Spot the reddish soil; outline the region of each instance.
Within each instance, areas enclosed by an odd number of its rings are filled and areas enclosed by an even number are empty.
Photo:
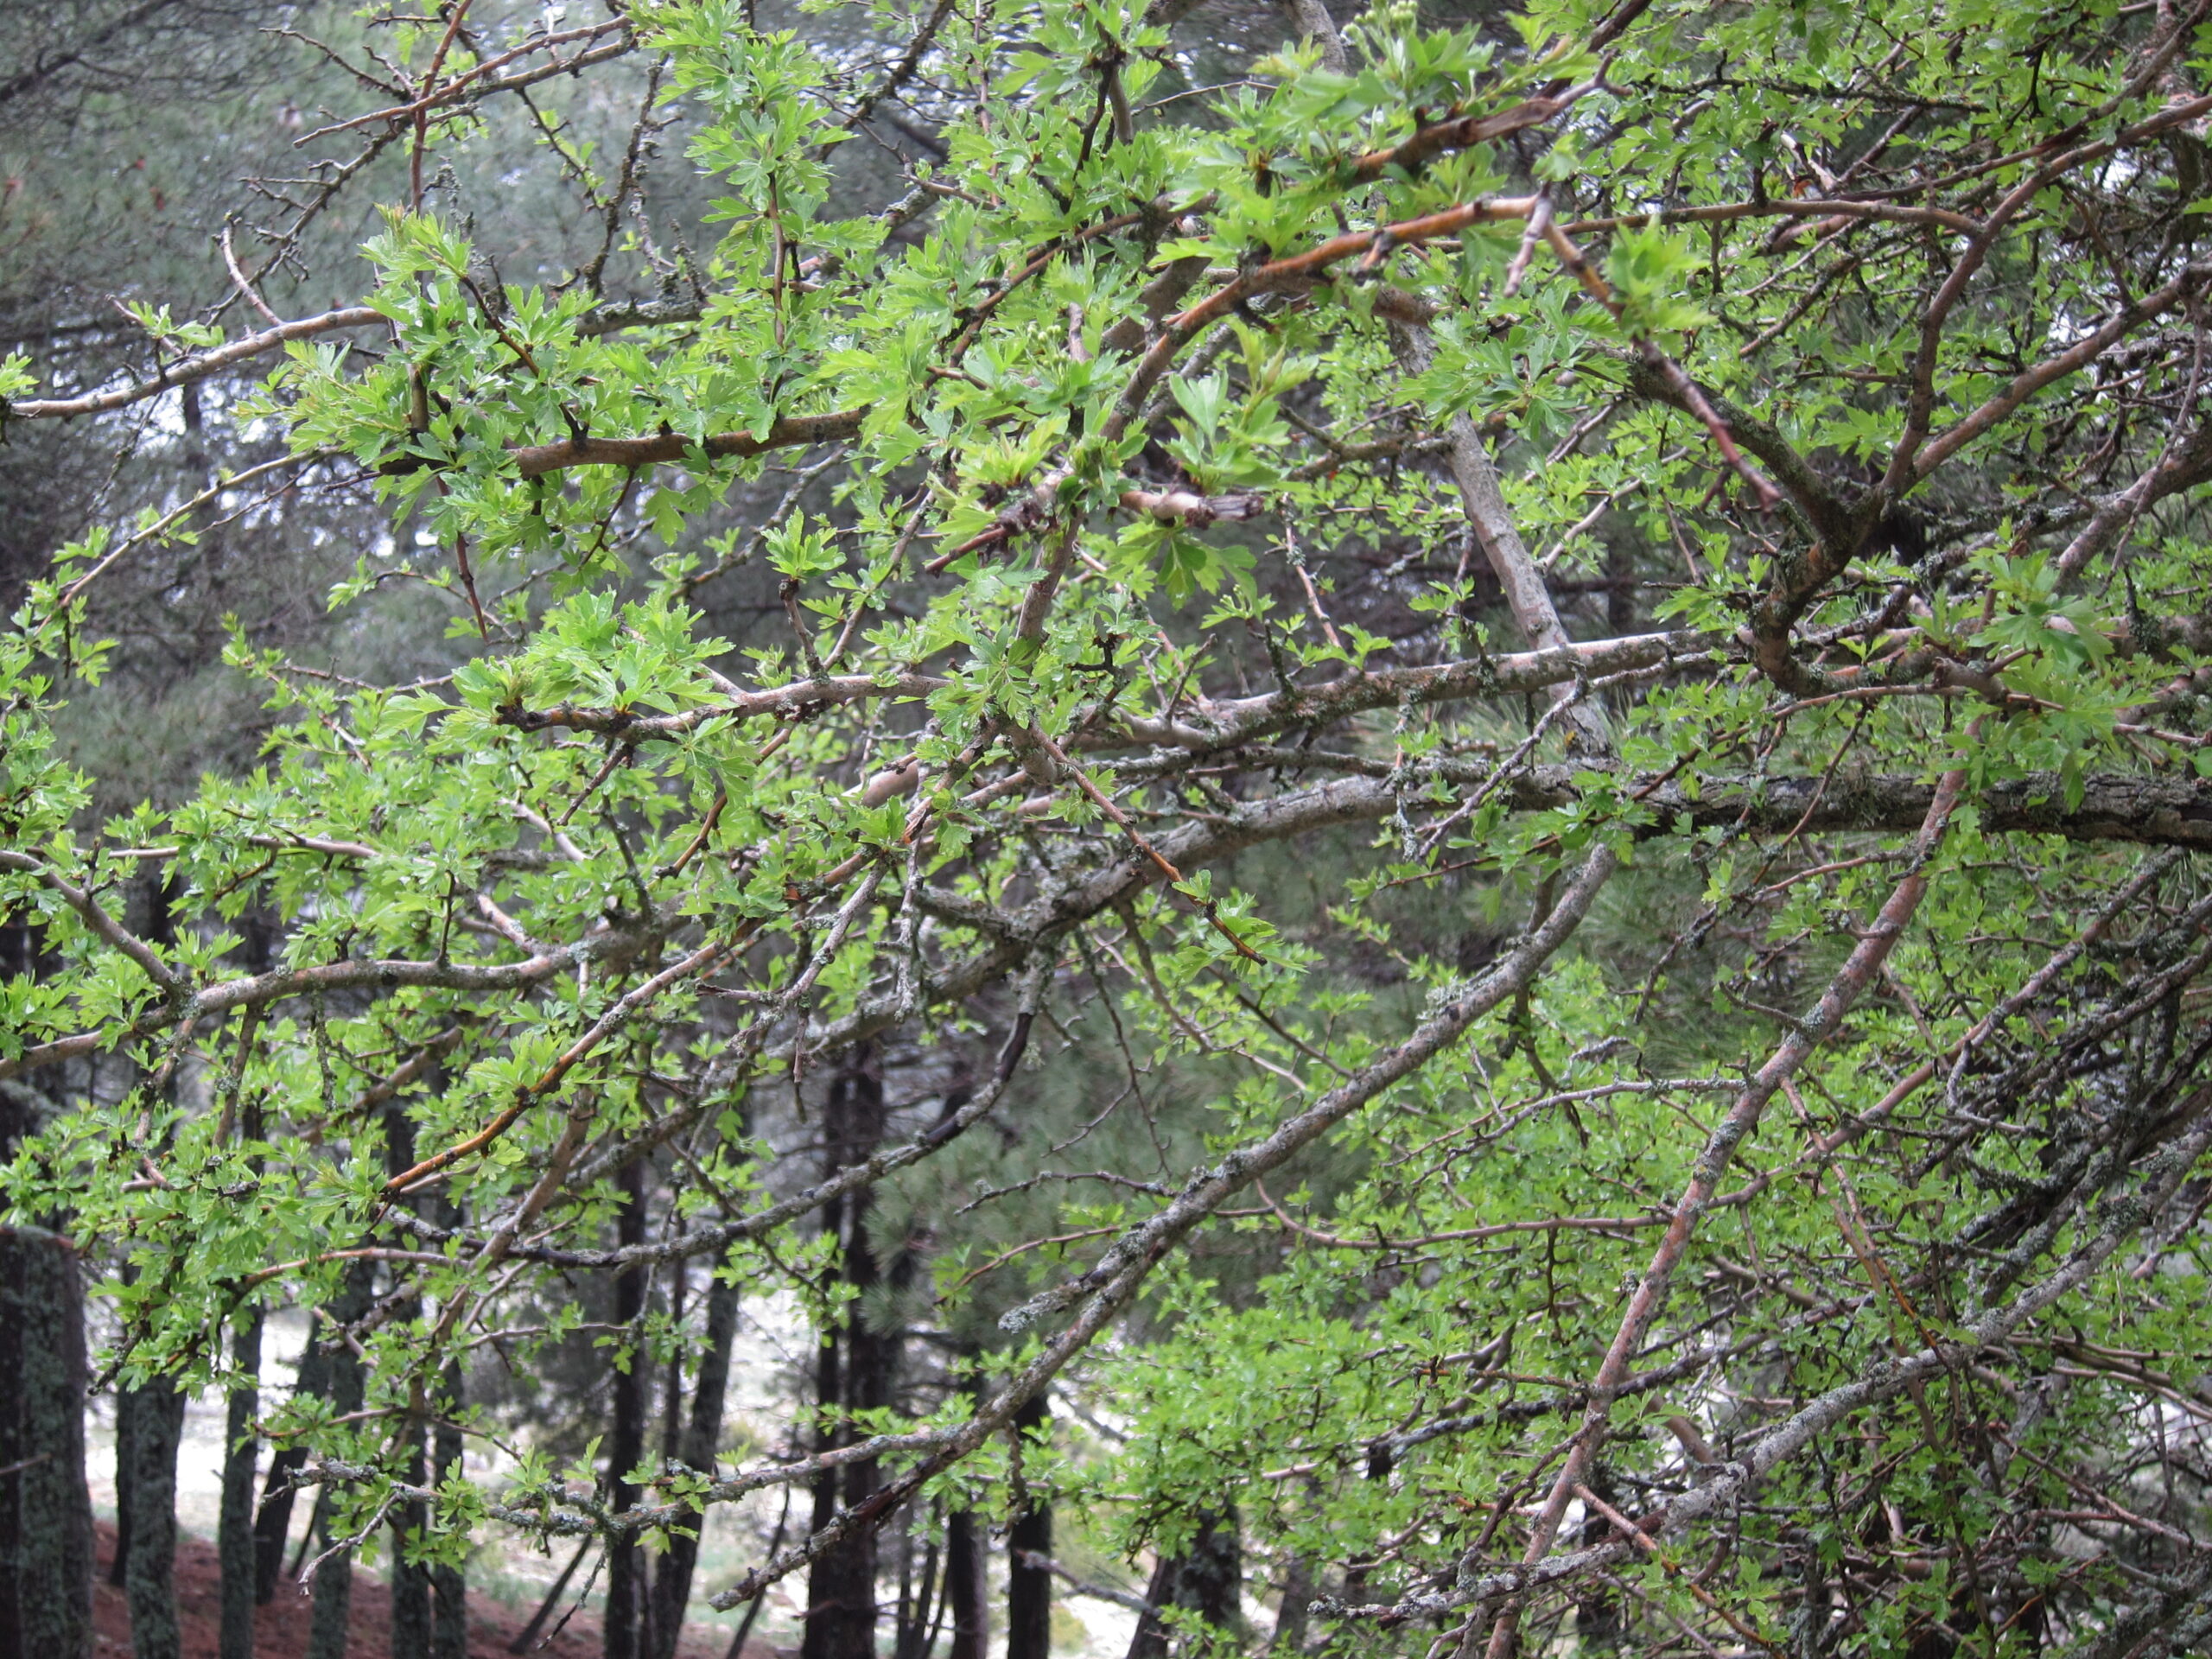
[[[194,1537],[180,1537],[175,1566],[175,1583],[182,1637],[182,1659],[215,1659],[219,1630],[219,1569],[214,1545]],[[269,1605],[257,1609],[256,1659],[299,1659],[307,1648],[311,1603],[287,1581]],[[383,1580],[357,1569],[353,1579],[347,1659],[392,1659],[390,1630],[390,1595]],[[95,1593],[96,1653],[99,1659],[118,1659],[131,1653],[128,1613],[123,1592],[106,1581],[115,1541],[112,1526],[103,1523],[97,1528],[99,1568]],[[481,1595],[470,1597],[470,1659],[509,1659],[508,1644],[527,1622],[531,1610],[514,1608]],[[556,1659],[594,1659],[602,1652],[602,1631],[596,1613],[578,1611],[556,1637],[542,1639],[531,1651]],[[686,1635],[682,1659],[721,1659],[728,1641],[703,1629]],[[778,1659],[777,1649],[751,1639],[744,1659]]]

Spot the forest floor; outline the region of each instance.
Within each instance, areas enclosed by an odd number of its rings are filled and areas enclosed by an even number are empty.
[[[219,1628],[219,1577],[216,1551],[211,1541],[181,1534],[176,1548],[175,1584],[182,1637],[181,1659],[215,1659]],[[287,1580],[271,1604],[257,1611],[256,1659],[298,1659],[306,1651],[311,1603]],[[383,1580],[357,1570],[350,1610],[347,1659],[391,1659],[390,1598]],[[94,1615],[99,1659],[130,1654],[130,1626],[124,1593],[107,1581],[114,1546],[114,1528],[102,1522],[96,1526],[99,1568],[96,1584]],[[527,1622],[531,1611],[480,1594],[470,1597],[470,1659],[508,1659],[509,1643]],[[578,1610],[556,1636],[541,1638],[531,1651],[556,1659],[594,1659],[602,1650],[602,1630],[596,1612]],[[684,1640],[681,1659],[721,1659],[728,1643],[719,1632],[702,1629]],[[744,1659],[781,1659],[781,1651],[758,1639],[748,1641]]]

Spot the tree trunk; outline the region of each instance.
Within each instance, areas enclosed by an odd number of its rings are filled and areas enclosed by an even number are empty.
[[[928,1659],[942,1605],[938,1599],[941,1552],[938,1541],[932,1537],[924,1553],[918,1580],[912,1587],[912,1599],[906,1605],[893,1659]]]
[[[1154,1608],[1177,1605],[1176,1594],[1182,1558],[1162,1554],[1158,1556],[1144,1592],[1144,1599]],[[1141,1615],[1128,1652],[1128,1659],[1165,1659],[1168,1648],[1168,1631],[1164,1623],[1150,1613]]]
[[[353,1564],[349,1549],[325,1560],[314,1575],[312,1617],[305,1659],[346,1659],[349,1641]],[[366,1380],[362,1364],[351,1350],[341,1344],[328,1357],[329,1397],[334,1414],[344,1415],[361,1409]],[[373,1300],[373,1263],[359,1260],[349,1266],[344,1288],[333,1311],[336,1325],[347,1325],[366,1314]],[[323,1488],[317,1497],[315,1533],[322,1550],[339,1541],[329,1488]],[[310,1348],[330,1332],[320,1329],[310,1337]]]
[[[395,1503],[391,1515],[391,1563],[388,1575],[391,1598],[390,1649],[393,1659],[423,1659],[431,1647],[431,1568],[409,1559],[410,1543],[418,1543],[430,1520],[427,1505],[418,1499]],[[414,1125],[404,1105],[394,1101],[384,1111],[385,1166],[388,1179],[412,1167],[416,1160]],[[427,1474],[427,1424],[417,1416],[402,1431],[408,1447],[405,1478],[410,1486],[422,1487]],[[410,1304],[404,1317],[419,1312],[419,1304]]]
[[[181,1659],[181,1640],[174,1586],[175,1469],[185,1402],[173,1383],[161,1378],[137,1390],[129,1451],[132,1501],[132,1530],[124,1582],[135,1659]]]
[[[1008,1532],[1007,1641],[1005,1659],[1051,1659],[1052,1575],[1048,1569],[1031,1566],[1026,1558],[1032,1554],[1049,1558],[1052,1549],[1052,1518],[1050,1505],[1032,1493],[1027,1510],[1014,1519]],[[1049,1408],[1041,1394],[1019,1408],[1015,1419],[1016,1432],[1027,1441],[1041,1446],[1048,1433]]]
[[[391,1609],[390,1649],[393,1659],[420,1659],[431,1647],[431,1578],[429,1566],[408,1560],[410,1541],[422,1535],[429,1519],[427,1506],[418,1500],[396,1503],[391,1516]],[[421,1486],[427,1472],[424,1427],[418,1421],[407,1430],[410,1442],[405,1478],[409,1484]]]
[[[971,1511],[959,1510],[947,1514],[944,1582],[940,1593],[941,1604],[951,1628],[948,1659],[985,1659],[988,1649],[988,1586],[986,1558],[976,1516]],[[972,1370],[968,1389],[972,1402],[979,1404],[986,1390],[979,1370]],[[963,1344],[956,1359],[973,1368],[976,1361],[976,1351]]]
[[[431,1569],[432,1606],[431,1659],[468,1659],[465,1569],[460,1565],[441,1563]],[[464,1441],[460,1429],[447,1426],[447,1421],[456,1421],[463,1402],[463,1371],[459,1361],[449,1361],[444,1371],[441,1415],[442,1420],[434,1429],[432,1441],[434,1478],[440,1484],[460,1472]],[[448,1216],[448,1220],[458,1222],[458,1216]]]
[[[114,1431],[115,1486],[117,1499],[116,1543],[108,1576],[108,1583],[118,1591],[126,1586],[132,1530],[134,1474],[131,1448],[138,1402],[138,1391],[119,1386],[114,1394],[115,1427]]]
[[[264,1486],[264,1496],[255,1518],[256,1586],[256,1605],[267,1605],[272,1601],[280,1579],[296,1494],[289,1481],[306,1461],[306,1447],[296,1443],[279,1447],[272,1456]],[[318,1347],[317,1334],[326,1327],[319,1318],[311,1325],[309,1338],[298,1363],[294,1391],[296,1397],[321,1397],[330,1387],[330,1358]]]
[[[1310,1605],[1314,1591],[1310,1560],[1302,1554],[1294,1555],[1288,1562],[1274,1630],[1268,1649],[1270,1655],[1295,1656],[1305,1649],[1310,1618]]]
[[[92,1521],[86,1482],[83,1415],[86,1364],[80,1281],[76,1256],[67,1242],[34,1228],[0,1227],[0,1466],[10,1471],[0,1477],[0,1659],[91,1659],[94,1643],[92,1614],[94,1554]]]
[[[1183,1571],[1180,1604],[1194,1610],[1209,1624],[1224,1630],[1233,1629],[1241,1619],[1242,1578],[1241,1541],[1237,1516],[1234,1509],[1210,1520],[1194,1541]]]
[[[709,1288],[704,1344],[689,1419],[676,1450],[678,1459],[695,1472],[711,1473],[719,1449],[732,1355],[737,1327],[740,1300],[736,1287],[715,1279]],[[661,1558],[653,1584],[652,1647],[649,1659],[673,1659],[680,1636],[698,1553],[697,1536],[673,1537],[667,1554]]]
[[[1179,1608],[1197,1613],[1205,1624],[1224,1630],[1233,1629],[1240,1617],[1242,1569],[1238,1523],[1234,1510],[1205,1518],[1185,1554],[1160,1556],[1145,1596],[1154,1606]],[[1128,1651],[1128,1659],[1165,1659],[1169,1649],[1169,1632],[1164,1621],[1148,1614],[1141,1618]]]
[[[227,1396],[218,1529],[219,1601],[219,1659],[254,1659],[257,1595],[257,1546],[255,1535],[254,1488],[260,1446],[256,1434],[264,1316],[258,1301],[247,1301],[232,1313],[232,1360],[239,1381]],[[250,1144],[262,1141],[265,1128],[259,1103],[248,1101],[238,1122],[242,1139]],[[241,1072],[233,1071],[226,1109],[238,1105],[236,1089]],[[252,1162],[257,1173],[263,1165],[257,1154]],[[264,945],[257,952],[266,963]]]
[[[257,1303],[236,1314],[232,1336],[232,1362],[244,1382],[228,1394],[218,1538],[220,1618],[218,1659],[254,1659],[257,1554],[254,1533],[253,1492],[259,1446],[253,1432],[257,1407],[264,1315]]]
[[[130,1594],[130,1572],[139,1501],[136,1445],[140,1418],[147,1406],[148,1391],[118,1385],[115,1394],[115,1440],[117,1510],[116,1544],[109,1576],[110,1585]],[[139,890],[147,909],[141,924],[154,942],[174,942],[162,884],[157,881],[142,885]],[[122,1269],[124,1284],[134,1281],[137,1273],[136,1262],[125,1261]],[[169,1527],[173,1548],[174,1522],[172,1496]]]
[[[626,1368],[613,1377],[613,1420],[607,1452],[611,1508],[619,1512],[636,1504],[639,1491],[625,1478],[644,1458],[652,1375],[641,1349],[631,1354]],[[607,1584],[603,1627],[605,1659],[638,1659],[647,1606],[642,1553],[635,1539],[610,1537],[606,1547]],[[624,1247],[640,1245],[646,1240],[646,1162],[639,1158],[621,1173],[625,1200],[618,1224],[618,1241]],[[613,1322],[635,1332],[642,1328],[650,1270],[641,1266],[621,1272],[614,1281]]]
[[[849,1444],[859,1436],[851,1414],[888,1405],[895,1375],[899,1338],[873,1330],[860,1304],[881,1277],[868,1231],[869,1192],[864,1188],[824,1207],[824,1227],[842,1234],[842,1278],[855,1293],[843,1331],[825,1332],[817,1363],[817,1394],[825,1418],[821,1450]],[[817,1559],[810,1574],[807,1622],[802,1644],[802,1659],[874,1659],[876,1614],[877,1532],[865,1527]],[[830,1089],[825,1112],[826,1172],[830,1173],[868,1158],[882,1137],[884,1113],[880,1065],[865,1047]],[[826,1471],[815,1485],[815,1526],[823,1527],[839,1509],[866,1501],[880,1485],[879,1465],[872,1459]]]
[[[985,1659],[988,1649],[988,1606],[985,1562],[976,1518],[971,1511],[959,1510],[948,1516],[944,1599],[952,1630],[948,1659]]]

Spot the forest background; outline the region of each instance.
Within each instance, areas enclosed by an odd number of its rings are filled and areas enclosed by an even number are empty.
[[[1001,3],[271,6],[245,0],[68,0],[0,23],[0,1135],[9,1152],[0,1265],[0,1651],[92,1651],[86,1405],[114,1424],[117,1579],[141,1659],[186,1651],[175,1582],[177,1448],[187,1396],[221,1409],[219,1650],[245,1659],[278,1594],[309,1597],[314,1659],[347,1653],[374,1567],[395,1656],[467,1652],[470,1591],[541,1559],[613,1659],[766,1637],[817,1659],[1214,1654],[2183,1655],[2212,1643],[2204,1262],[2212,1127],[2212,611],[2203,219],[2212,4],[1484,4]]]

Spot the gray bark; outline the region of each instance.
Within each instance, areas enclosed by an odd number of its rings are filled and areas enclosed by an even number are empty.
[[[129,1450],[132,1503],[130,1535],[124,1581],[135,1659],[180,1659],[182,1645],[174,1586],[175,1538],[175,1468],[185,1402],[181,1394],[164,1378],[137,1389]]]
[[[0,1467],[10,1471],[0,1477],[0,1659],[91,1659],[93,1650],[92,1610],[94,1552],[92,1522],[86,1487],[82,1418],[86,1370],[80,1281],[75,1254],[63,1239],[33,1227],[0,1227]]]
[[[1322,68],[1331,73],[1345,74],[1351,72],[1350,60],[1331,15],[1320,0],[1281,0],[1281,7],[1293,28],[1303,37],[1316,41],[1320,47]]]

